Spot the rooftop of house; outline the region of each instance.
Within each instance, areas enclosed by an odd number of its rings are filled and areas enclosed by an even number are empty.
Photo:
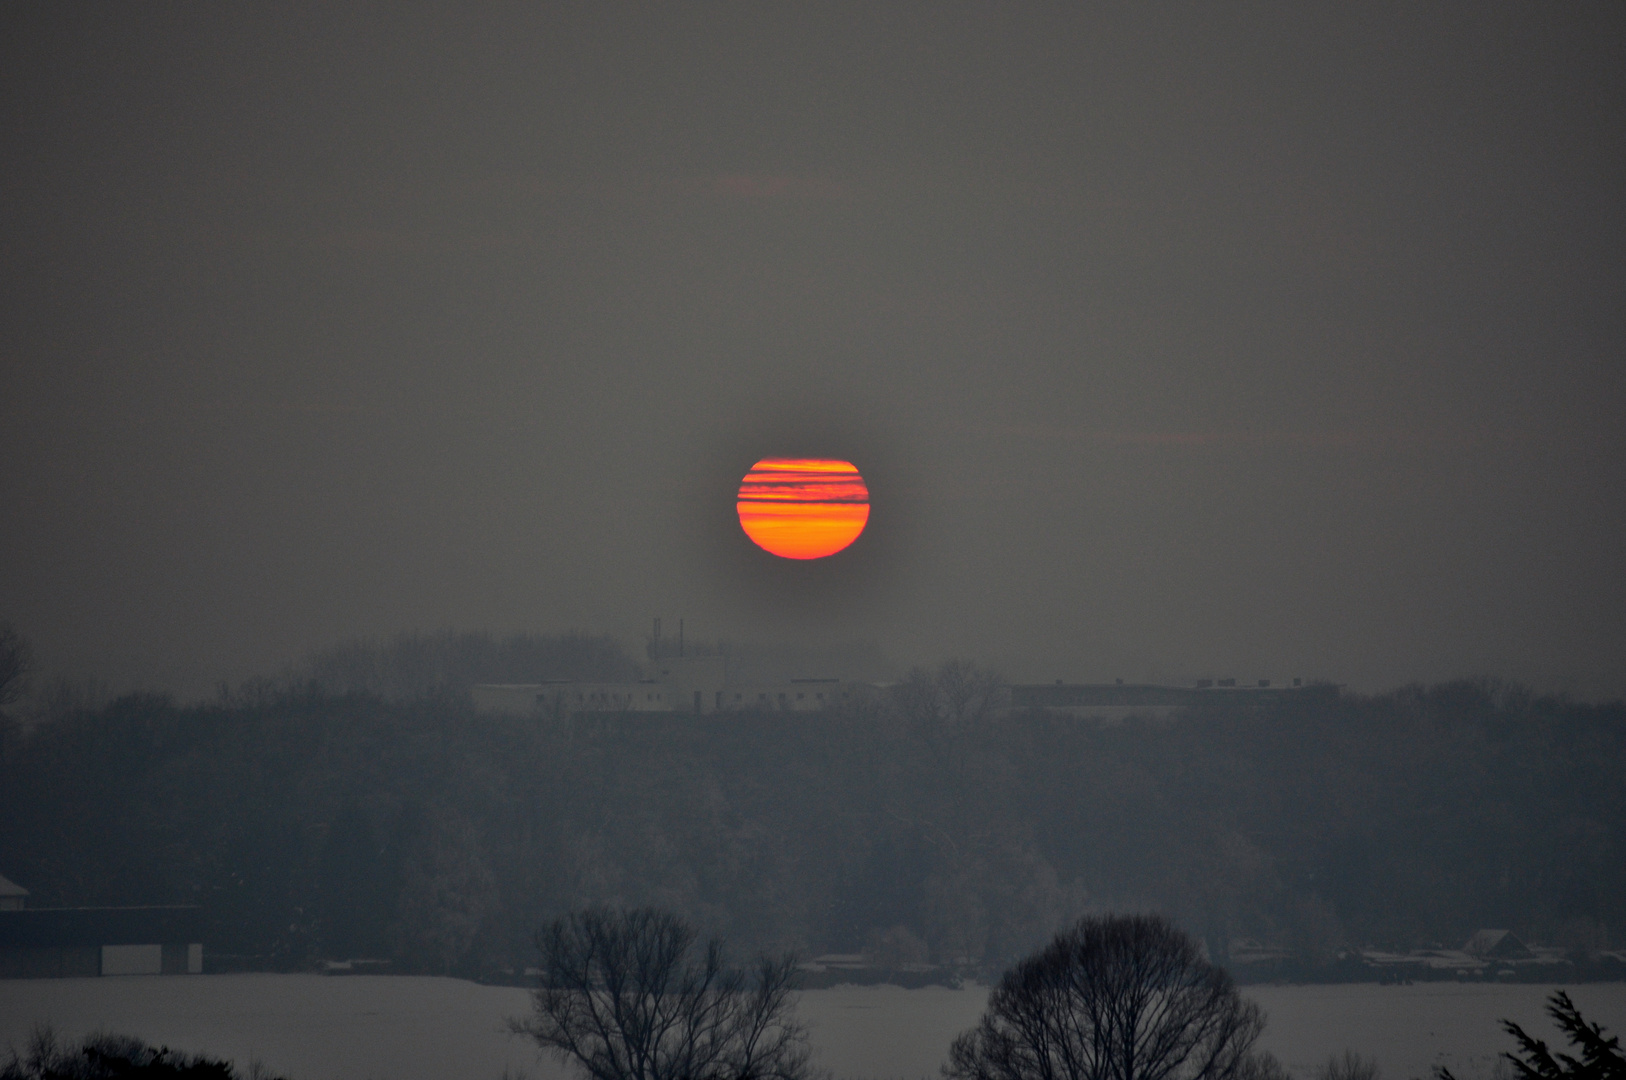
[[[1467,943],[1463,946],[1463,951],[1482,958],[1525,958],[1531,955],[1529,948],[1517,937],[1505,929],[1481,929],[1471,936]]]

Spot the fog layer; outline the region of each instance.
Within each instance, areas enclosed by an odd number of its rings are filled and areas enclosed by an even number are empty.
[[[481,11],[8,5],[0,16],[0,611],[37,643],[43,666],[132,685],[199,689],[349,636],[421,628],[641,630],[650,615],[684,616],[713,636],[882,642],[903,661],[976,654],[1019,678],[1329,677],[1371,689],[1487,671],[1588,695],[1626,693],[1622,331],[1626,209],[1621,8],[1496,5],[1272,11],[945,7],[483,7]],[[758,456],[803,452],[854,460],[875,496],[869,532],[831,564],[788,569],[752,548],[733,522],[733,488]]]

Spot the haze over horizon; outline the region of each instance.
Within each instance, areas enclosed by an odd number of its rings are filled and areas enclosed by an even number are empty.
[[[1626,697],[1626,65],[1626,10],[1617,5],[1146,10],[952,6],[485,6],[479,9],[10,6],[0,13],[0,462],[0,616],[33,642],[42,671],[186,693],[272,671],[316,647],[410,630],[608,631],[635,645],[657,614],[699,636],[818,647],[871,641],[900,667],[966,655],[1022,681],[1322,677],[1365,690],[1488,674],[1586,698]],[[739,532],[733,495],[757,458],[806,455],[854,461],[872,492],[870,526],[846,553],[807,565],[775,559]]]

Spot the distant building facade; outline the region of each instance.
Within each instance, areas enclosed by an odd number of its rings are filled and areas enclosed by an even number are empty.
[[[882,685],[827,678],[792,679],[779,683],[733,683],[728,676],[726,658],[720,656],[667,657],[654,662],[654,677],[634,682],[599,682],[553,681],[512,684],[477,684],[471,689],[475,706],[483,711],[525,716],[536,715],[564,716],[579,713],[673,712],[698,714],[739,711],[819,712],[871,696],[883,689]],[[1290,696],[1338,692],[1333,684],[1274,683],[1264,679],[1240,686],[1235,678],[1197,680],[1194,686],[1068,683],[1011,685],[1000,688],[993,708],[1000,713],[1038,711],[1065,717],[1114,721],[1135,717],[1165,717],[1185,708],[1213,704],[1250,705],[1279,701]]]
[[[750,711],[816,712],[829,709],[874,692],[873,685],[824,678],[792,679],[782,683],[736,684],[729,681],[726,658],[721,656],[666,657],[653,662],[654,678],[621,683],[557,681],[519,684],[476,684],[472,689],[473,704],[480,710],[515,715],[567,715],[586,712],[656,712],[703,713]]]
[[[1535,955],[1523,941],[1506,929],[1482,929],[1475,932],[1464,946],[1462,951],[1483,961],[1506,960],[1531,960]]]
[[[1278,701],[1289,695],[1337,692],[1330,684],[1303,685],[1297,678],[1289,685],[1260,679],[1251,685],[1237,685],[1237,679],[1204,679],[1189,687],[1142,684],[1078,684],[1066,683],[1013,685],[1006,688],[1005,707],[1012,711],[1037,711],[1076,718],[1120,720],[1133,716],[1164,717],[1182,709],[1213,704],[1249,705]]]
[[[142,974],[198,974],[202,973],[201,909],[195,906],[24,908],[27,891],[0,877],[0,955],[0,978],[36,978]]]

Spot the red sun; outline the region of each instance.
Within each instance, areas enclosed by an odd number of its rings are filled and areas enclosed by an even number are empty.
[[[830,556],[850,546],[864,530],[869,516],[869,491],[855,465],[843,460],[766,458],[756,463],[742,481],[738,495],[737,509],[741,527],[751,540],[766,551],[785,558],[808,560]]]

